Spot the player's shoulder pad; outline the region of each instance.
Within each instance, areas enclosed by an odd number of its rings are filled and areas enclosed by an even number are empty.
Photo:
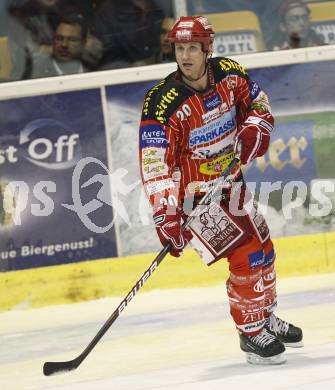
[[[169,118],[182,103],[185,100],[192,95],[191,91],[175,80],[175,71],[168,76],[148,91],[144,100],[141,120],[156,120],[163,124],[168,122]]]
[[[215,78],[216,80],[220,80],[230,75],[236,75],[244,78],[248,78],[248,74],[245,68],[237,62],[229,58],[221,57],[218,57],[211,59],[211,64],[212,62]]]

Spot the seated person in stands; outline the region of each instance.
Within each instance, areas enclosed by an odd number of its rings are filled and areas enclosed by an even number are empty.
[[[55,34],[53,38],[52,51],[51,55],[43,54],[34,56],[32,67],[32,78],[36,78],[63,75],[82,73],[86,71],[81,59],[82,52],[85,46],[85,42],[87,37],[87,28],[81,15],[71,14],[64,17],[56,27]]]
[[[277,41],[273,43],[272,49],[275,50],[299,48],[305,47],[316,46],[324,44],[324,40],[322,36],[318,34],[311,28],[310,21],[310,10],[306,4],[301,0],[284,0],[279,9],[280,22],[279,27],[279,34],[277,34]]]
[[[51,54],[53,47],[53,38],[56,27],[64,15],[77,13],[84,14],[83,12],[89,13],[88,0],[27,0],[23,2],[9,6],[8,11],[8,43],[12,65],[10,80],[19,80],[31,78],[32,65],[35,56],[39,56],[42,54]],[[90,68],[94,68],[102,57],[102,44],[98,39],[90,34],[82,55],[85,62]]]
[[[110,0],[105,0],[97,8],[93,24],[93,32],[102,42],[104,46],[104,55],[100,69],[110,69],[151,64],[155,63],[155,58],[159,45],[159,39],[161,23],[164,16],[162,11],[153,0],[124,0],[120,1]]]
[[[162,22],[161,26],[160,39],[160,46],[156,56],[156,63],[161,63],[174,62],[175,58],[173,50],[171,45],[168,39],[168,34],[170,30],[171,30],[173,26],[175,21],[173,18],[169,17],[165,17]]]
[[[53,33],[58,19],[58,8],[60,0],[28,0],[22,4],[9,7],[8,34],[8,41],[12,64],[12,68],[10,78],[13,80],[18,80],[25,79],[30,77],[32,60],[33,56],[37,53],[51,54]]]

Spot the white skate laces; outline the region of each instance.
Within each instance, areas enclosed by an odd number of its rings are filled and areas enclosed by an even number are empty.
[[[272,313],[270,317],[267,320],[267,324],[270,330],[276,334],[285,335],[288,333],[289,327],[290,324],[287,322],[279,318],[274,314]]]
[[[266,319],[265,328],[273,335],[282,342],[286,346],[294,347],[295,348],[304,346],[302,339],[303,339],[303,334],[301,329],[281,319],[272,313],[271,316]]]
[[[275,338],[276,337],[267,332],[267,331],[264,327],[261,333],[260,333],[255,336],[251,336],[250,339],[254,343],[262,348],[263,348],[270,344],[274,341]]]

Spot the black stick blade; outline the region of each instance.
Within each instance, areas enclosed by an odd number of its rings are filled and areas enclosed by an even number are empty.
[[[78,366],[76,359],[74,359],[74,360],[62,362],[45,362],[43,368],[43,372],[45,376],[50,376],[55,374],[59,374],[76,369]]]

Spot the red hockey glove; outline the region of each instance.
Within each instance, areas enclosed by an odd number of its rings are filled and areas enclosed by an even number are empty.
[[[163,246],[166,246],[169,242],[171,245],[170,254],[175,257],[179,257],[182,253],[183,249],[192,238],[192,233],[186,229],[183,233],[181,229],[182,225],[181,211],[179,207],[173,210],[165,207],[162,207],[155,211],[154,216],[154,220],[158,236]]]
[[[270,134],[273,129],[274,120],[271,114],[267,112],[261,114],[257,113],[257,116],[253,115],[251,111],[251,114],[242,125],[235,138],[235,154],[237,151],[237,146],[241,140],[241,145],[240,159],[242,164],[247,164],[252,161],[252,160],[265,154],[269,146]]]

